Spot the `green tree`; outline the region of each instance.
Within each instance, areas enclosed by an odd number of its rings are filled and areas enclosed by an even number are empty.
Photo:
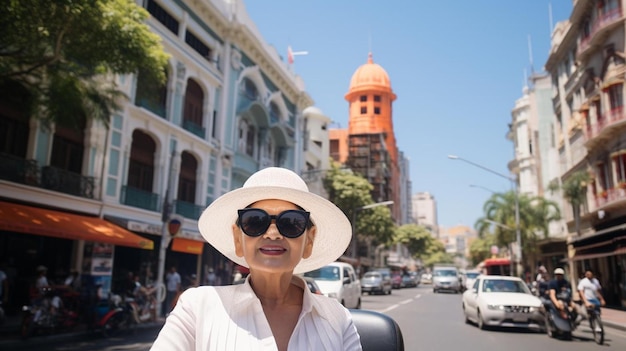
[[[164,52],[158,35],[152,33],[145,22],[149,14],[132,0],[9,0],[0,7],[0,95],[5,97],[20,89],[29,92],[23,108],[46,123],[59,123],[70,126],[76,126],[78,121],[83,118],[99,120],[107,124],[112,112],[116,110],[124,94],[117,89],[113,76],[117,74],[137,73],[140,68],[149,78],[162,82],[165,78],[164,68],[169,57]]]
[[[491,247],[496,244],[495,235],[489,233],[478,238],[474,239],[470,245],[469,251],[470,253],[470,260],[474,266],[478,265],[478,264],[491,256]]]
[[[573,173],[572,175],[565,180],[561,186],[559,186],[558,181],[554,181],[549,184],[549,190],[553,192],[561,190],[563,196],[572,207],[573,215],[575,222],[575,229],[577,234],[580,235],[580,219],[581,207],[586,203],[587,197],[587,185],[591,179],[591,177],[586,171],[582,170]]]
[[[406,246],[413,257],[420,259],[425,266],[431,266],[436,263],[453,263],[455,258],[445,252],[445,246],[438,240],[433,238],[431,234],[425,227],[413,224],[406,224],[397,228],[393,239],[393,243],[400,243]]]
[[[354,173],[347,169],[340,168],[339,164],[333,163],[330,170],[326,174],[323,180],[324,187],[329,196],[329,200],[341,209],[352,222],[356,215],[355,231],[358,235],[359,240],[371,239],[373,245],[383,244],[387,244],[391,239],[395,230],[395,226],[389,208],[385,206],[381,206],[363,210],[358,210],[358,208],[374,203],[371,195],[372,185],[363,177]]]
[[[523,257],[527,258],[529,254],[536,255],[536,242],[540,233],[545,239],[549,236],[548,227],[551,221],[560,219],[560,212],[557,204],[542,197],[530,197],[524,194],[519,194],[519,225]],[[475,226],[480,238],[484,237],[493,232],[496,244],[500,247],[505,247],[516,240],[515,206],[516,192],[510,191],[505,193],[495,193],[486,201],[483,208],[485,216],[477,220]]]

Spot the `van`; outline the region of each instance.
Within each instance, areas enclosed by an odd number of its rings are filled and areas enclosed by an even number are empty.
[[[433,292],[436,293],[443,291],[451,291],[455,293],[459,293],[462,292],[460,281],[459,273],[456,267],[450,266],[434,266],[432,276]]]
[[[359,280],[352,265],[348,263],[340,262],[334,262],[316,270],[304,273],[304,277],[309,277],[314,279],[323,294],[328,297],[335,299],[347,308],[361,309],[361,285]]]

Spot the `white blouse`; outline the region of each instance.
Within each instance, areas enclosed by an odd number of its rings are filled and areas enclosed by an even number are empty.
[[[174,309],[168,317],[151,350],[217,350],[221,351],[230,350],[242,351],[277,350],[277,346],[259,300],[246,279],[244,284],[217,287],[205,286],[188,289],[182,293]],[[304,290],[302,310],[288,344],[288,350],[327,350],[331,351],[344,350],[361,350],[360,338],[351,318],[350,312],[335,300],[321,295],[312,294],[302,279],[295,277],[291,282]]]

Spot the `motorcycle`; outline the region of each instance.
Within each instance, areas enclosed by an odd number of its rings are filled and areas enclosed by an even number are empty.
[[[123,298],[118,295],[112,295],[110,299],[111,308],[99,320],[97,325],[105,337],[111,337],[116,335],[125,330],[130,330],[136,325],[152,321],[156,319],[155,312],[155,304],[154,300],[151,296],[143,297],[125,297]]]
[[[79,316],[77,312],[67,307],[73,305],[63,300],[61,295],[57,290],[48,287],[39,289],[39,294],[34,298],[32,304],[23,306],[22,309],[23,314],[21,326],[21,337],[27,338],[38,333],[48,332],[53,333],[62,330],[70,330],[79,324]]]
[[[575,321],[576,317],[574,313],[570,308],[570,303],[572,298],[571,293],[571,289],[566,289],[556,294],[557,300],[561,301],[565,307],[562,311],[556,308],[550,299],[543,299],[545,311],[544,315],[545,317],[545,327],[547,335],[552,338],[561,337],[567,340],[570,340],[572,336],[572,332],[576,329],[577,325]]]

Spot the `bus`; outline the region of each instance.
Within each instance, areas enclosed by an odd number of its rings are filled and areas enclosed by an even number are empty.
[[[507,276],[511,275],[511,260],[508,258],[488,258],[481,262],[477,267],[481,272],[482,274],[489,275],[502,275]]]

